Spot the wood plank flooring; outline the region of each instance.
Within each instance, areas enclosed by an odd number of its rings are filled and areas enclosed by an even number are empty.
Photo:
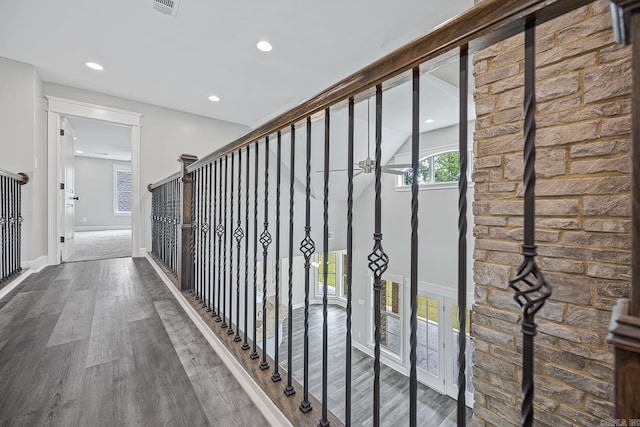
[[[328,327],[329,333],[328,410],[344,421],[345,373],[345,350],[346,316],[344,308],[334,306],[328,306]],[[381,371],[381,400],[380,417],[382,426],[409,426],[409,381],[407,377],[382,364]],[[373,358],[353,347],[352,360],[352,425],[372,425],[373,383]],[[419,383],[418,390],[418,417],[421,426],[456,426],[456,401]],[[322,395],[322,305],[312,305],[309,311],[309,392],[319,399]],[[293,311],[293,346],[292,357],[293,377],[299,381],[303,378],[304,309],[300,308]],[[279,347],[281,366],[287,369],[288,331],[288,322],[284,321],[283,339]],[[467,409],[466,425],[471,425],[472,411]]]
[[[183,311],[145,259],[116,259],[73,263],[50,267],[28,278],[0,301],[0,426],[154,426],[159,425],[182,426],[262,426],[268,424],[235,379]]]

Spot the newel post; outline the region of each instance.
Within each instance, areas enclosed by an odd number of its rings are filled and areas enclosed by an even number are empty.
[[[630,297],[619,301],[613,312],[608,342],[615,347],[615,417],[620,420],[640,420],[640,0],[613,0],[611,4],[614,31],[617,42],[632,46],[632,72],[633,76],[632,97],[632,131],[631,135],[632,157],[632,271]]]
[[[187,172],[187,167],[199,159],[195,155],[183,154],[179,157],[178,161],[182,163],[182,179],[182,223],[180,231],[180,254],[178,268],[178,278],[181,291],[191,289],[191,285],[193,274],[193,255],[191,251],[191,243],[193,230],[192,225],[192,185],[193,181],[192,174]]]

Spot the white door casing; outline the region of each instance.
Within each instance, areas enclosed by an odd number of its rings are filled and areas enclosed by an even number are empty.
[[[59,134],[61,120],[60,116],[73,116],[94,119],[121,125],[129,126],[131,130],[131,140],[132,196],[133,202],[131,218],[132,236],[132,257],[142,256],[141,237],[142,228],[141,217],[141,193],[142,189],[140,185],[140,128],[141,114],[133,112],[71,100],[47,96],[48,104],[48,192],[49,196],[48,211],[48,265],[55,265],[60,263],[62,251],[62,245],[59,240],[62,232],[60,221],[64,216],[60,201],[60,192],[59,185],[62,181],[61,168],[62,147],[60,143]]]

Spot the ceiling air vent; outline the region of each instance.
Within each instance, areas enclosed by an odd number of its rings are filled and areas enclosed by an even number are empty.
[[[163,14],[168,15],[175,17],[177,13],[180,2],[180,0],[149,0],[153,8]]]

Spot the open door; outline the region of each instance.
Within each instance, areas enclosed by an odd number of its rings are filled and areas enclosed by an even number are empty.
[[[74,193],[74,149],[73,130],[66,119],[61,121],[60,137],[61,159],[60,165],[61,199],[61,205],[62,215],[60,215],[61,224],[60,224],[62,248],[61,259],[62,262],[66,261],[72,257],[75,247],[74,233],[75,217],[75,202],[77,198]]]

